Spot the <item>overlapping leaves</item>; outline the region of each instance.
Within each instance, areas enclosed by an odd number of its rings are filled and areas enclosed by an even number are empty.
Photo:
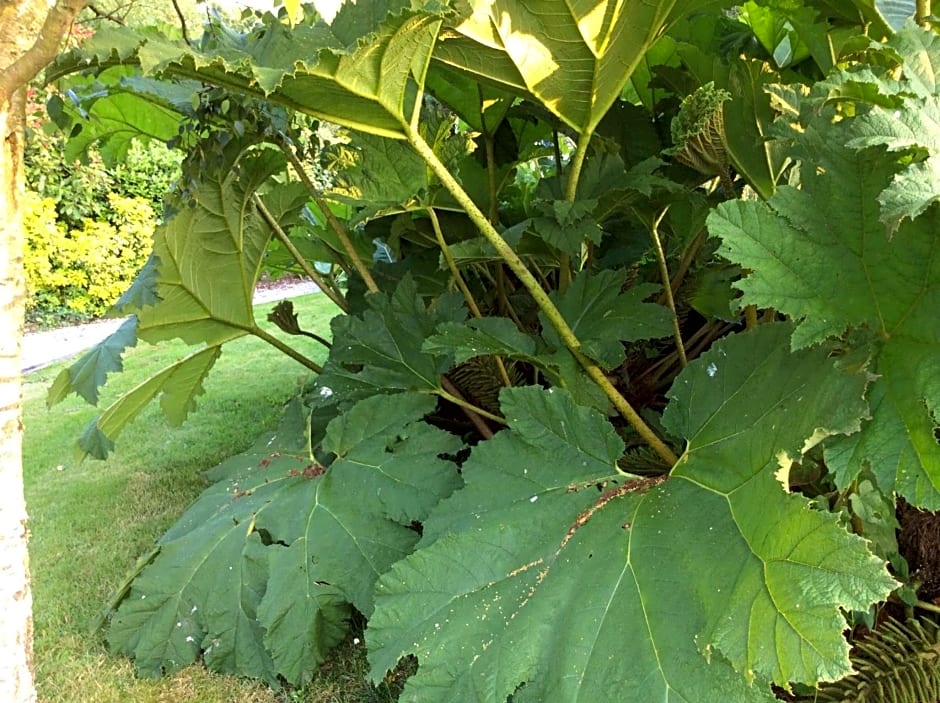
[[[90,41],[87,46],[62,58],[52,76],[73,70],[83,70],[97,62],[103,65],[116,58],[121,62],[138,64],[145,74],[202,81],[257,97],[267,97],[291,109],[375,134],[402,139],[406,125],[417,125],[424,76],[441,20],[432,12],[414,12],[404,3],[389,3],[378,8],[374,3],[345,3],[329,26],[322,22],[291,26],[268,14],[261,25],[247,32],[237,32],[226,27],[215,27],[203,37],[201,44],[194,49],[181,41],[136,34],[130,30],[112,31]]]
[[[426,306],[412,277],[407,274],[391,296],[375,294],[366,298],[368,309],[361,314],[334,318],[332,322],[333,338],[337,341],[322,374],[317,379],[321,397],[328,398],[334,396],[345,404],[372,394],[408,390],[432,392],[441,389],[441,375],[453,365],[453,355],[449,350],[423,351],[422,344],[439,323],[463,321],[467,313],[459,294],[441,295],[432,306]]]
[[[603,270],[593,275],[583,272],[576,277],[567,291],[553,295],[554,302],[582,344],[581,350],[608,368],[613,368],[623,361],[625,354],[623,342],[664,337],[671,333],[671,312],[663,306],[642,301],[656,291],[656,287],[650,284],[635,285],[625,292],[620,292],[625,280],[625,273],[612,270]],[[546,340],[558,349],[564,348],[553,327],[543,317],[543,329]]]
[[[510,693],[515,701],[628,700],[774,701],[767,683],[838,678],[850,669],[840,608],[861,608],[885,596],[895,583],[861,540],[846,533],[832,516],[810,510],[805,499],[789,494],[774,475],[822,436],[856,430],[866,407],[862,398],[866,377],[838,372],[822,351],[787,351],[790,326],[772,326],[722,341],[678,377],[665,421],[672,432],[687,439],[688,449],[668,480],[629,477],[615,470],[623,444],[600,413],[575,405],[566,392],[533,388],[504,390],[502,404],[512,429],[477,447],[464,467],[466,486],[432,512],[419,548],[378,581],[375,610],[367,634],[374,676],[380,676],[405,653],[417,653],[420,667],[403,694],[410,701],[465,700],[503,702]]]
[[[721,253],[752,272],[738,285],[744,293],[744,302],[778,309],[799,321],[791,343],[797,348],[818,343],[827,338],[844,337],[844,345],[858,364],[870,356],[869,370],[880,377],[870,391],[872,419],[859,435],[827,444],[827,460],[840,485],[847,485],[864,469],[871,469],[881,490],[898,492],[916,505],[933,509],[940,508],[940,450],[934,433],[940,417],[940,330],[935,321],[940,300],[940,250],[936,234],[940,219],[937,206],[908,210],[903,221],[894,220],[898,233],[890,239],[880,218],[885,212],[880,203],[900,177],[908,177],[904,160],[880,147],[846,148],[846,144],[884,143],[870,137],[873,124],[883,124],[876,114],[833,122],[831,107],[794,133],[795,156],[801,160],[801,188],[785,187],[766,203],[738,201],[721,205],[709,219],[709,230],[723,239]],[[913,101],[906,106],[907,122],[917,122]],[[931,112],[932,99],[925,99],[924,108]]]
[[[471,14],[444,33],[434,56],[435,60],[453,69],[472,74],[476,79],[500,84],[512,90],[530,94],[579,133],[592,133],[600,120],[618,97],[646,52],[667,27],[688,12],[721,3],[687,2],[683,0],[656,3],[634,2],[621,3],[569,2],[546,0],[523,2],[516,0],[470,0]]]
[[[211,669],[277,681],[279,675],[294,684],[308,680],[329,649],[345,636],[351,604],[365,614],[372,610],[372,587],[379,574],[410,551],[420,536],[408,526],[425,518],[434,505],[461,484],[454,465],[440,457],[460,450],[458,439],[419,421],[435,405],[431,398],[410,393],[393,399],[377,396],[356,405],[348,414],[330,423],[323,448],[338,458],[327,468],[311,460],[305,437],[305,423],[299,405],[294,405],[277,435],[263,437],[250,451],[228,460],[209,474],[215,482],[160,540],[158,555],[135,582],[128,596],[113,615],[108,638],[113,649],[134,657],[139,671],[150,676],[183,668],[201,655]]]

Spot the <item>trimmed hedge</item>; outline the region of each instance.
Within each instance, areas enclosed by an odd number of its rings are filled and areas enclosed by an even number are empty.
[[[68,317],[87,318],[103,315],[128,287],[148,257],[152,247],[152,236],[157,220],[150,203],[144,198],[108,194],[107,220],[83,219],[80,227],[69,228],[57,220],[56,200],[29,191],[24,200],[24,226],[26,238],[25,264],[27,283],[27,317],[32,323],[48,324]]]

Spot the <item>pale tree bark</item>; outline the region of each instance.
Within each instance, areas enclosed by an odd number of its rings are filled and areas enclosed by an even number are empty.
[[[23,132],[25,116],[25,87],[56,55],[74,17],[84,4],[84,0],[60,0],[52,6],[45,0],[0,0],[0,701],[15,703],[36,701],[32,661],[32,603],[27,546],[27,518],[22,479],[21,354],[25,293],[23,269],[23,235],[20,205],[23,188]]]

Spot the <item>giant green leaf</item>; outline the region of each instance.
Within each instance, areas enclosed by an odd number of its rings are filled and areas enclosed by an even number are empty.
[[[532,95],[562,120],[580,133],[590,134],[621,92],[647,51],[667,27],[687,13],[720,3],[669,0],[662,2],[609,2],[546,0],[523,2],[516,0],[470,0],[471,16],[454,23],[453,30],[443,31],[433,59],[452,69],[472,74],[478,79]]]
[[[940,300],[940,244],[936,236],[940,220],[940,211],[934,206],[915,219],[901,221],[896,237],[889,239],[880,220],[879,197],[905,163],[878,147],[858,151],[846,146],[861,134],[868,134],[871,123],[865,118],[832,123],[826,110],[797,133],[794,153],[801,161],[801,188],[783,187],[768,202],[740,201],[722,204],[709,218],[709,230],[722,238],[721,253],[752,272],[738,284],[747,303],[776,308],[798,321],[792,342],[796,349],[853,331],[852,339],[874,337],[874,342],[845,342],[872,356],[870,371],[880,377],[871,392],[872,418],[858,437],[828,443],[830,464],[841,486],[850,482],[865,468],[871,469],[883,491],[897,491],[921,507],[940,508],[940,449],[935,438],[940,396],[935,380],[940,372],[940,332],[935,319]]]
[[[154,233],[154,254],[135,284],[137,291],[121,300],[121,312],[136,312],[135,322],[126,324],[59,375],[50,393],[50,402],[57,402],[73,391],[90,401],[97,400],[97,388],[105,382],[107,374],[121,368],[121,353],[139,339],[152,343],[177,337],[190,344],[204,346],[151,377],[114,402],[87,429],[79,444],[85,452],[100,459],[106,456],[123,427],[134,419],[152,399],[160,397],[162,409],[173,424],[180,424],[194,407],[204,380],[226,342],[248,334],[260,334],[253,316],[252,295],[272,228],[255,207],[253,196],[262,182],[284,164],[280,155],[274,151],[244,157],[234,170],[221,174],[207,174],[193,193],[193,204],[184,208]],[[288,215],[275,205],[297,203],[271,196],[269,208],[277,219]]]
[[[940,94],[922,98],[905,98],[899,109],[873,108],[871,112],[858,120],[854,138],[849,142],[849,146],[860,148],[882,144],[891,150],[908,151],[926,150],[928,156],[911,164],[908,169],[897,174],[892,182],[878,197],[882,206],[881,219],[886,225],[890,235],[895,234],[902,220],[915,218],[940,199],[940,98]]]
[[[411,521],[424,519],[435,504],[461,484],[455,466],[438,455],[457,453],[462,445],[457,438],[418,420],[435,406],[432,398],[410,394],[368,399],[331,424],[325,448],[339,456],[328,468],[310,459],[299,402],[293,405],[278,432],[262,437],[252,449],[223,463],[208,474],[216,481],[159,541],[159,552],[113,615],[108,638],[113,649],[134,657],[139,671],[148,675],[174,671],[194,661],[201,654],[209,668],[277,681],[278,675],[295,684],[307,681],[332,647],[346,635],[351,604],[364,613],[371,612],[373,583],[391,564],[409,552],[420,536],[410,528]]]
[[[113,448],[115,439],[123,428],[137,417],[153,399],[159,397],[161,408],[172,425],[180,425],[195,407],[197,398],[204,392],[203,382],[221,354],[221,345],[214,345],[188,355],[158,372],[127,392],[115,401],[88,425],[78,443],[80,448],[88,455],[100,459],[105,459]],[[57,380],[56,387],[69,371],[65,368]]]
[[[85,129],[68,141],[65,158],[74,159],[84,154],[93,142],[103,142],[102,156],[110,163],[117,162],[125,157],[132,141],[138,138],[150,138],[165,143],[177,135],[180,114],[147,96],[130,93],[118,93],[105,100],[97,100],[88,112],[94,128]]]
[[[694,701],[698,703],[776,700],[767,684],[837,678],[850,670],[842,609],[863,608],[887,595],[895,583],[862,540],[845,532],[835,516],[813,510],[805,498],[789,494],[782,484],[789,461],[829,434],[855,431],[864,412],[865,375],[840,373],[822,350],[788,351],[790,325],[773,325],[722,340],[685,370],[676,381],[664,421],[673,434],[687,438],[687,450],[669,478],[635,478],[615,471],[622,445],[601,413],[576,406],[565,391],[530,388],[504,390],[501,401],[511,428],[475,448],[462,470],[467,485],[433,511],[418,549],[378,581],[375,610],[367,631],[373,677],[380,677],[405,654],[417,654],[420,666],[402,694],[409,701],[469,700],[502,703],[511,694],[514,701]]]
[[[252,295],[260,270],[265,248],[273,231],[255,207],[253,197],[256,188],[270,175],[283,166],[282,158],[275,152],[266,152],[259,156],[246,158],[230,173],[206,174],[193,195],[194,205],[182,209],[155,234],[154,253],[158,261],[157,293],[161,302],[139,310],[138,337],[150,343],[178,337],[191,344],[203,343],[212,345],[250,331],[253,325]]]
[[[853,66],[833,74],[815,87],[811,95],[802,101],[807,107],[815,97],[815,104],[820,105],[822,100],[846,99],[867,102],[871,106],[855,120],[848,146],[860,149],[883,145],[892,151],[907,152],[905,168],[896,173],[892,181],[878,197],[881,207],[880,217],[892,237],[903,220],[916,218],[940,199],[940,139],[936,136],[940,128],[940,93],[937,86],[937,73],[940,68],[940,46],[936,34],[911,23],[889,39],[882,51],[885,61],[900,61],[899,69],[880,77],[868,66]]]
[[[581,351],[600,362],[607,368],[616,367],[625,359],[625,352],[622,342],[663,337],[672,333],[671,312],[663,306],[642,301],[658,289],[650,284],[639,284],[622,293],[621,289],[625,281],[625,273],[611,270],[602,270],[595,274],[584,271],[576,277],[567,291],[552,294],[553,299],[570,327],[581,342]],[[563,346],[554,329],[543,316],[543,334],[546,340],[558,350]]]
[[[201,81],[253,96],[269,99],[291,109],[378,135],[403,138],[406,126],[417,126],[424,77],[441,20],[433,14],[403,11],[400,3],[346,3],[330,26],[323,24],[290,26],[269,14],[264,19],[264,24],[242,34],[226,28],[215,28],[212,40],[195,49],[182,42],[151,35],[135,35],[132,30],[108,34],[105,39],[91,42],[84,50],[67,55],[61,62],[60,71],[74,70],[106,63],[112,58],[110,46],[120,43],[120,61],[139,64],[144,74]]]
[[[940,139],[936,136],[940,125],[940,93],[937,82],[937,72],[940,67],[940,45],[934,32],[909,23],[887,41],[887,47],[896,51],[901,60],[902,80],[879,80],[873,85],[880,93],[898,96],[892,107],[876,106],[856,121],[855,135],[848,144],[859,149],[880,144],[891,150],[910,152],[913,157],[879,197],[882,208],[881,218],[893,236],[902,220],[915,218],[940,199]]]

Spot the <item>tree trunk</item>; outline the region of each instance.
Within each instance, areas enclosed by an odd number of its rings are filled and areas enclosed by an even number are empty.
[[[83,5],[82,0],[61,0],[53,8],[44,0],[0,0],[0,702],[21,703],[36,701],[32,662],[32,607],[27,546],[27,517],[23,489],[22,463],[21,378],[21,346],[25,300],[22,217],[19,207],[23,190],[23,150],[26,84],[54,58],[72,20]]]

